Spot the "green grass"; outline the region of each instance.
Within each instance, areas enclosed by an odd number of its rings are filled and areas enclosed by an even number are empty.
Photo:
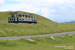
[[[0,45],[7,46],[17,46],[18,44],[18,43],[13,41],[7,40],[0,40]]]
[[[75,24],[62,24],[54,22],[42,16],[35,14],[37,17],[37,22],[39,23],[35,24],[29,24],[25,23],[21,24],[9,23],[8,22],[8,17],[10,17],[9,13],[8,15],[9,11],[6,12],[0,12],[0,37],[7,36],[20,36],[33,35],[44,34],[48,34],[53,33],[62,32],[75,31]],[[33,14],[35,13],[31,13],[18,11],[18,13],[32,14]]]
[[[23,39],[20,39],[20,40],[0,40],[0,50],[75,50],[75,34],[72,35],[72,37],[70,37],[66,35],[62,35],[65,38],[63,39],[57,36],[54,36],[55,40],[51,40],[48,35],[48,37],[33,37],[29,39],[35,40],[34,42],[31,42],[23,38]],[[57,47],[57,46],[61,46],[61,47]],[[66,48],[62,46],[66,46]],[[6,44],[8,44],[7,46]],[[67,48],[68,46],[69,48]],[[69,49],[72,48],[72,49]],[[8,42],[7,42],[8,41]],[[11,44],[10,43],[11,43]],[[16,44],[16,45],[15,44]],[[15,46],[14,46],[15,45]],[[67,48],[67,49],[66,48]]]

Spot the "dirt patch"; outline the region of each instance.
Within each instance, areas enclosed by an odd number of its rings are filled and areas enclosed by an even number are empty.
[[[1,29],[0,32],[2,32]]]

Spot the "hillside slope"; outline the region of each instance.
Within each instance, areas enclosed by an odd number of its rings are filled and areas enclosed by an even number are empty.
[[[37,22],[39,23],[35,24],[29,24],[25,23],[19,24],[12,23],[8,23],[8,17],[10,17],[9,13],[8,15],[9,12],[10,11],[6,12],[0,12],[0,36],[19,36],[32,35],[42,34],[46,34],[58,32],[62,32],[71,31],[75,31],[75,24],[60,24],[52,21],[42,16],[35,14],[37,17]],[[23,12],[19,11],[18,11],[18,13],[32,14],[34,13]]]

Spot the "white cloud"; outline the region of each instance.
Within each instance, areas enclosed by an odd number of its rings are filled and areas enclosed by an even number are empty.
[[[60,6],[60,9],[65,9],[65,7]]]
[[[57,11],[55,9],[43,8],[42,11],[43,16],[48,17],[54,16],[55,15],[51,14]]]
[[[1,11],[0,9],[1,12],[8,11],[10,10],[2,9]]]
[[[43,8],[42,10],[43,16],[48,16],[49,12],[48,8]]]
[[[56,10],[54,9],[49,10],[52,12],[56,12]]]
[[[75,6],[74,5],[70,5],[70,7],[75,8]]]
[[[4,4],[4,0],[0,0],[0,4]]]
[[[53,11],[56,11],[56,10],[52,10],[51,8],[52,8],[56,6],[60,7],[60,9],[65,9],[65,7],[64,6],[68,6],[69,4],[74,4],[75,3],[75,0],[40,0],[38,1],[38,0],[7,0],[7,1],[15,1],[20,3],[19,3],[15,5],[15,4],[14,4],[11,6],[11,4],[9,4],[4,7],[7,7],[8,9],[11,9],[11,10],[26,10],[26,11],[30,11],[31,12],[31,11],[35,13],[45,8],[48,8],[48,11],[54,12]],[[4,3],[4,0],[0,0],[0,3]],[[71,7],[74,7],[74,6],[71,6]],[[13,7],[15,7],[14,9]],[[49,10],[50,8],[51,10]],[[10,8],[9,7],[10,7]],[[12,8],[11,8],[12,7]],[[52,11],[51,10],[52,10]]]
[[[71,4],[75,3],[75,0],[8,0],[6,1],[10,1],[23,2],[31,2],[36,3],[37,2],[42,3],[40,2],[44,3],[43,2],[51,4]]]
[[[49,3],[53,4],[57,3],[60,4],[58,3],[63,3],[64,0],[48,0]]]

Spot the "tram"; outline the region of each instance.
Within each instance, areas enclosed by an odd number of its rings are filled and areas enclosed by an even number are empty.
[[[8,13],[12,16],[8,17],[8,23],[37,23],[36,15],[28,14],[23,14],[16,12],[10,12],[12,13]]]

